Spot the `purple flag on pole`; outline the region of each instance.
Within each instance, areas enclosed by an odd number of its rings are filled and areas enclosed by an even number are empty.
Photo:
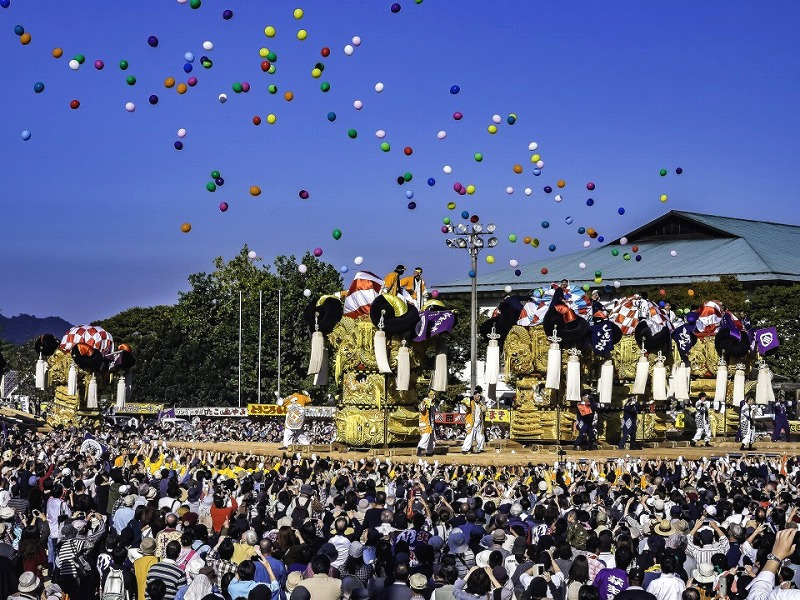
[[[416,327],[416,336],[413,341],[420,342],[439,334],[451,331],[455,324],[455,313],[451,311],[434,311],[424,310],[420,315],[420,320]]]
[[[720,329],[728,328],[731,337],[737,340],[741,340],[741,332],[735,323],[734,320],[729,312],[726,312],[723,317]]]
[[[678,328],[672,333],[672,337],[676,344],[680,355],[683,360],[688,360],[688,353],[697,341],[697,337],[693,334],[694,324],[687,323]]]
[[[774,327],[757,329],[753,334],[755,339],[757,349],[759,354],[763,355],[778,348],[779,346],[779,341],[776,328]]]

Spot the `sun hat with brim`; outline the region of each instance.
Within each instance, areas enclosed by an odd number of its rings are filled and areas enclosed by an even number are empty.
[[[293,571],[287,576],[286,587],[286,592],[291,592],[302,582],[303,578],[301,571]]]
[[[155,554],[156,546],[156,542],[154,538],[147,537],[142,539],[141,543],[139,548],[143,555],[149,555],[151,556]]]
[[[481,536],[480,542],[480,546],[483,548],[488,549],[492,547],[493,546],[493,542],[492,535],[488,534]]]
[[[448,538],[447,543],[451,552],[455,554],[462,554],[468,549],[468,545],[466,537],[462,531],[453,531]]]
[[[475,560],[476,566],[480,569],[484,569],[489,567],[489,551],[482,551],[475,556]]]
[[[506,541],[506,534],[504,530],[500,529],[496,529],[492,532],[491,537],[493,542],[501,544]]]
[[[300,493],[304,495],[309,496],[313,495],[314,491],[312,486],[308,484],[303,484],[300,489]]]
[[[19,578],[17,588],[19,592],[26,593],[33,592],[38,589],[41,584],[40,580],[32,571],[25,571]]]
[[[696,582],[705,584],[714,582],[716,578],[715,570],[713,565],[709,563],[701,563],[698,568],[692,571],[692,579]]]
[[[427,589],[428,582],[426,576],[420,573],[416,573],[410,576],[409,583],[411,589],[419,591],[423,591]]]
[[[348,551],[348,556],[355,558],[362,558],[363,556],[364,547],[363,544],[357,541],[355,541],[350,544]]]
[[[8,506],[4,506],[6,507],[0,508],[0,519],[13,519],[15,515],[14,509]]]
[[[676,532],[675,528],[669,520],[663,519],[653,528],[654,533],[664,537],[668,537],[672,535]]]

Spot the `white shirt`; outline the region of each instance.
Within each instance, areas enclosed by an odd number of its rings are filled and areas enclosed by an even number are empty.
[[[564,578],[563,574],[559,571],[551,576],[551,583],[558,589],[564,582]],[[525,573],[520,575],[519,580],[526,590],[532,581],[536,576]],[[547,591],[547,598],[553,598],[550,586],[548,586]]]
[[[338,556],[336,560],[332,561],[331,565],[339,570],[343,566],[348,556],[351,541],[344,536],[336,535],[331,537],[329,541],[337,550]]]
[[[660,577],[651,582],[647,588],[647,592],[651,593],[656,596],[657,600],[680,600],[683,592],[686,588],[685,583],[674,574],[662,574]]]
[[[761,571],[754,579],[749,586],[747,600],[800,600],[800,590],[792,589],[783,589],[775,587],[775,574],[768,571]]]

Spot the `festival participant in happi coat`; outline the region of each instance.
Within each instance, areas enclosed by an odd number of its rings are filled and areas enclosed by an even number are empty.
[[[576,418],[574,428],[578,435],[574,442],[573,447],[574,450],[582,449],[584,444],[588,444],[589,449],[597,449],[595,427],[597,407],[594,404],[590,395],[586,393],[577,404],[576,409]]]
[[[485,436],[484,427],[485,425],[484,420],[486,409],[486,402],[482,395],[482,386],[476,386],[472,396],[469,400],[469,411],[466,417],[466,436],[462,448],[462,453],[467,454],[471,451],[478,453],[484,452]]]
[[[774,419],[775,423],[772,435],[772,441],[778,441],[780,437],[781,433],[785,433],[787,442],[790,441],[790,429],[788,417],[789,411],[789,404],[784,396],[780,395],[774,405]]]
[[[382,292],[393,295],[399,295],[402,288],[401,283],[401,278],[405,271],[405,265],[397,265],[394,271],[393,271],[385,276],[383,285]]]
[[[705,392],[701,392],[695,404],[696,410],[695,418],[696,430],[694,437],[690,442],[692,446],[696,446],[701,441],[705,441],[705,446],[710,446],[711,434],[710,420],[709,415],[710,407],[710,403]]]
[[[740,410],[740,425],[739,430],[741,441],[741,445],[740,450],[753,450],[753,444],[755,440],[755,418],[757,409],[753,395],[748,395]]]
[[[638,415],[640,411],[640,407],[636,396],[631,395],[623,407],[622,424],[622,431],[621,438],[618,445],[618,449],[623,450],[626,443],[630,442],[630,449],[633,450],[638,448],[636,441],[636,432]]]
[[[425,282],[422,278],[423,269],[420,267],[415,267],[413,276],[405,277],[400,280],[400,286],[410,294],[412,303],[419,309],[421,309],[428,295]]]
[[[430,390],[426,398],[425,397],[419,405],[419,424],[420,440],[417,446],[417,455],[433,456],[435,445],[435,401],[436,391]]]
[[[284,400],[286,407],[286,415],[283,439],[283,443],[280,449],[284,449],[291,445],[296,444],[309,445],[309,438],[304,434],[305,410],[305,406],[311,401],[308,397],[296,391]]]

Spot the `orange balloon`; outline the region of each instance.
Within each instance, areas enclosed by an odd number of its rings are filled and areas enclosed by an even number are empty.
[[[164,80],[164,84],[166,88],[172,88],[175,84],[175,79],[171,77],[169,77]]]
[[[22,45],[26,45],[30,43],[31,39],[31,35],[28,32],[24,33],[20,36],[20,41]]]
[[[637,253],[639,249],[638,245],[634,245],[633,247],[632,245],[632,250],[635,254],[636,251]]]
[[[176,88],[178,93],[181,94],[187,93],[186,92],[188,88],[186,84],[184,83],[179,83]]]
[[[692,297],[696,294],[695,293],[693,289],[689,289],[687,292],[687,294],[691,297]]]
[[[292,100],[294,96],[293,92],[289,91],[287,91],[284,93],[284,97],[286,101],[290,101]]]
[[[180,227],[181,231],[184,233],[188,233],[192,230],[192,225],[189,223],[183,223]]]
[[[250,186],[250,194],[255,197],[260,195],[261,191],[260,187],[256,186],[252,186],[251,188]]]
[[[595,235],[596,233],[596,232],[593,227],[592,229],[591,227],[587,229],[586,232],[589,236]]]
[[[659,292],[659,293],[661,296],[665,296],[666,295],[666,291],[664,289],[660,289]]]
[[[52,56],[55,58],[60,58],[63,54],[63,50],[60,48],[54,48],[52,52]]]
[[[566,184],[567,183],[563,180],[559,180],[558,182],[557,180],[557,187],[562,188],[564,188]]]
[[[516,163],[513,167],[514,174],[515,173],[520,174],[523,172],[523,168],[521,165],[517,164]]]
[[[528,236],[526,236],[525,238],[524,236],[523,243],[526,244],[530,244],[532,240],[532,238]]]

